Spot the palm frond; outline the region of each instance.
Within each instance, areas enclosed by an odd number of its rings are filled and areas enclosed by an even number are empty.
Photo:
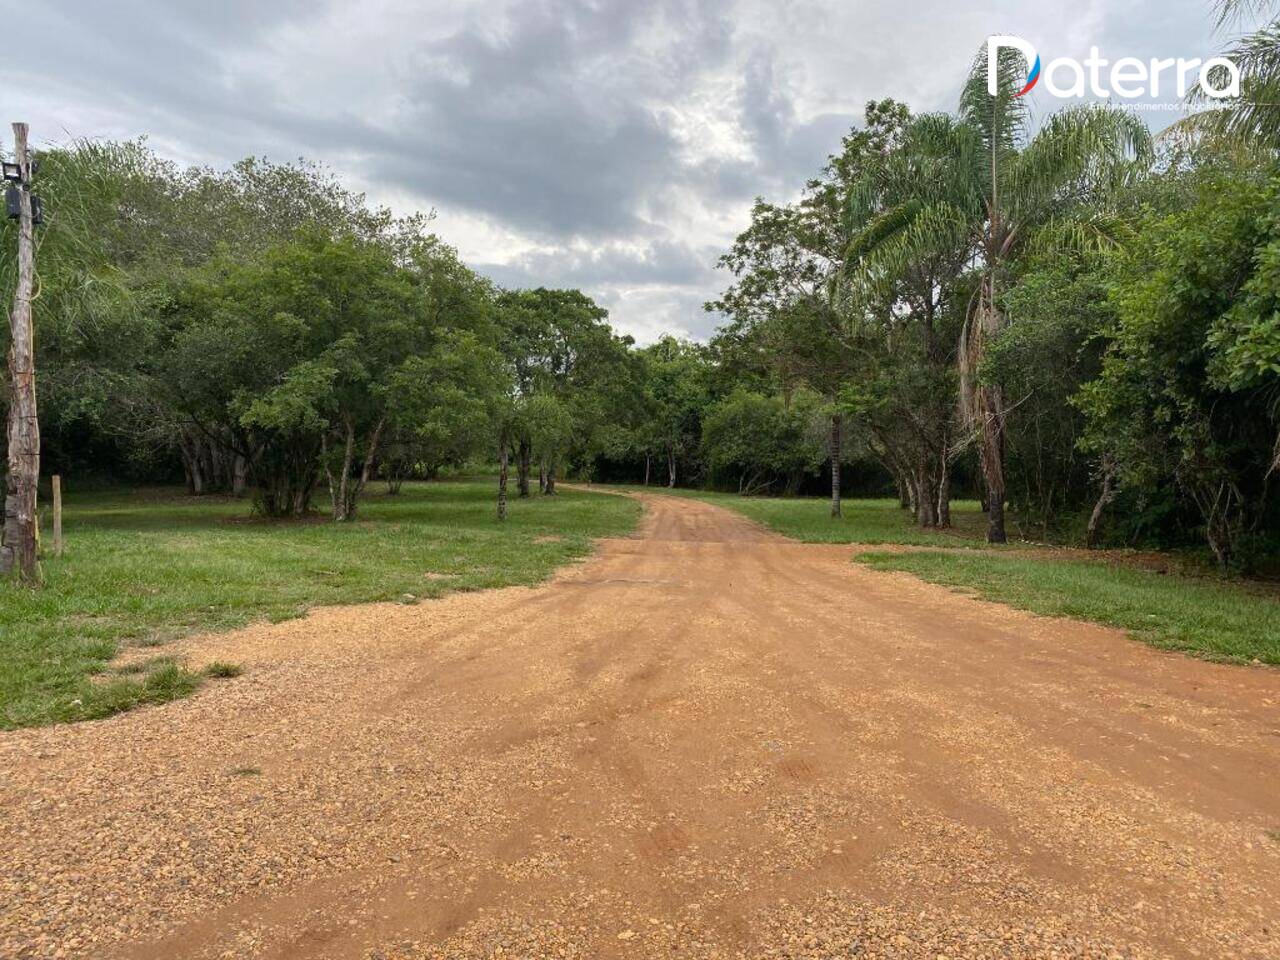
[[[1049,256],[1068,254],[1097,254],[1121,248],[1134,235],[1129,220],[1102,209],[1090,206],[1076,207],[1066,215],[1052,218],[1035,230],[1027,242],[1026,251],[1032,255]]]
[[[1210,115],[1194,122],[1193,129],[1202,136],[1256,143],[1271,148],[1280,147],[1280,20],[1242,37],[1225,55],[1237,65],[1241,75],[1240,97],[1224,103],[1217,109],[1209,111]],[[1200,85],[1187,98],[1193,104],[1208,105],[1216,102]],[[1224,79],[1222,74],[1225,68],[1217,67],[1210,75],[1210,82],[1220,86]]]
[[[992,136],[997,150],[1012,150],[1025,139],[1030,121],[1029,104],[1026,99],[1017,95],[1031,66],[1018,50],[1006,47],[1000,48],[997,74],[998,82],[997,93],[993,96],[988,90],[988,50],[984,42],[975,58],[968,77],[961,91],[958,114],[961,121],[983,131],[987,138],[988,149],[992,148]]]
[[[1261,15],[1268,12],[1280,12],[1280,4],[1273,0],[1214,0],[1215,17],[1217,27],[1221,28],[1241,21],[1249,17]]]
[[[1063,110],[1052,116],[1023,151],[1005,165],[1006,203],[1021,221],[1035,221],[1051,216],[1056,207],[1071,204],[1085,196],[1104,196],[1122,186],[1138,171],[1148,166],[1155,153],[1148,128],[1134,113],[1113,107],[1092,105]]]
[[[913,200],[888,211],[851,240],[842,272],[844,282],[882,291],[911,266],[934,257],[967,248],[972,242],[972,219],[964,209],[945,202],[925,205]]]

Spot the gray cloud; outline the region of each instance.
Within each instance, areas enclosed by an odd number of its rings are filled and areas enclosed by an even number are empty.
[[[149,136],[156,149],[181,161],[225,164],[247,154],[320,159],[377,201],[438,211],[437,227],[476,266],[504,284],[580,285],[611,309],[616,323],[646,340],[666,330],[705,337],[715,323],[700,308],[726,281],[714,269],[715,258],[742,225],[754,195],[787,200],[817,171],[871,97],[895,96],[920,109],[949,108],[975,50],[989,32],[1015,32],[1040,45],[1047,56],[1081,55],[1095,43],[1113,56],[1204,55],[1222,43],[1211,35],[1207,0],[1086,0],[1069,6],[1001,0],[977,9],[940,0],[877,5],[798,0],[781,6],[765,0],[508,0],[499,3],[368,0],[363,3],[137,0],[106,4],[86,0],[0,1],[9,39],[0,75],[9,108],[32,122],[36,138]]]

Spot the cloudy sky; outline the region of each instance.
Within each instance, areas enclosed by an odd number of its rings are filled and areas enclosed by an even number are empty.
[[[790,200],[874,97],[894,96],[921,110],[950,108],[975,51],[991,33],[1013,33],[1034,43],[1044,58],[1085,55],[1093,44],[1108,58],[1206,56],[1216,51],[1208,0],[1057,0],[964,4],[949,0],[707,0],[516,0],[512,2],[190,0],[0,0],[7,38],[0,59],[0,120],[27,119],[37,143],[79,137],[147,138],[159,153],[182,162],[223,165],[248,154],[322,160],[348,184],[401,212],[435,208],[437,229],[474,266],[506,285],[581,286],[610,309],[615,325],[647,342],[663,332],[705,338],[717,323],[700,305],[725,285],[714,260],[744,223],[753,196]],[[1031,94],[1042,114],[1057,104],[1042,86]],[[1177,116],[1148,112],[1155,128]]]

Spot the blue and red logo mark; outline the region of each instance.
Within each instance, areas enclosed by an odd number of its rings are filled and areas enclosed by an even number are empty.
[[[1039,81],[1041,72],[1041,62],[1038,53],[1035,57],[1034,63],[1028,75],[1027,81],[1024,87],[1015,94],[1015,97],[1020,97],[1026,94],[1034,88]]]

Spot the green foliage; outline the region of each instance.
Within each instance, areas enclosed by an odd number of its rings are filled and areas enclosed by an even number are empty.
[[[1002,384],[1014,401],[1007,420],[1006,463],[1009,503],[1015,523],[1025,535],[1044,540],[1064,533],[1064,526],[1098,496],[1097,462],[1083,453],[1077,444],[1084,430],[1084,417],[1070,402],[1082,385],[1096,377],[1101,365],[1099,335],[1114,317],[1108,301],[1107,258],[1089,253],[1029,256],[1020,266],[1017,282],[1004,297],[1010,324],[989,346],[981,372],[983,378]]]
[[[1274,517],[1276,504],[1269,480],[1275,464],[1280,376],[1275,369],[1278,355],[1271,337],[1277,291],[1273,248],[1277,235],[1278,186],[1254,170],[1204,172],[1195,204],[1170,214],[1150,216],[1123,257],[1117,258],[1112,298],[1117,318],[1106,330],[1106,350],[1099,378],[1083,386],[1078,400],[1089,420],[1084,446],[1116,463],[1122,485],[1134,491],[1159,490],[1171,483],[1195,505],[1208,543],[1223,568],[1253,563],[1249,548]]]
[[[666,461],[669,483],[674,484],[680,475],[681,465],[691,473],[697,469],[697,457],[702,436],[702,418],[711,399],[709,358],[705,347],[666,336],[641,352],[644,389],[643,400],[645,419],[640,426],[643,447],[661,455]]]
[[[506,442],[525,454],[517,460],[521,470],[531,457],[551,476],[573,464],[584,466],[606,447],[618,448],[618,428],[635,424],[637,404],[636,361],[629,351],[633,340],[616,335],[607,323],[607,312],[580,291],[540,289],[503,292],[496,304],[504,334],[502,348],[513,373],[513,391],[504,413]]]
[[[811,393],[801,393],[788,404],[782,398],[740,389],[709,407],[702,424],[702,448],[709,466],[714,470],[737,475],[739,493],[751,494],[776,485],[789,492],[793,491],[803,475],[814,471],[825,458],[826,452],[821,441],[821,400]]]

